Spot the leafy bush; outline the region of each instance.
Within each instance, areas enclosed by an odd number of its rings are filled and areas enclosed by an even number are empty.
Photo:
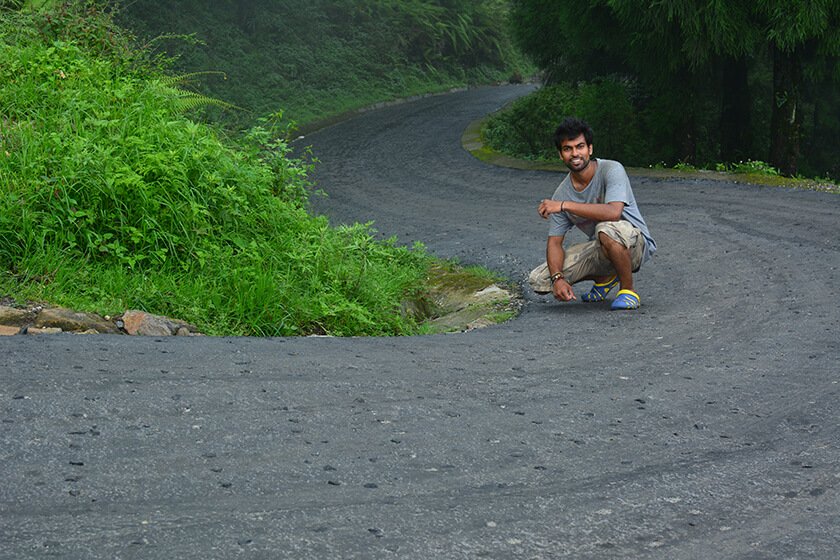
[[[642,149],[638,132],[639,125],[635,110],[630,99],[630,83],[613,79],[580,84],[577,105],[577,113],[588,122],[595,132],[594,144],[596,155],[633,164],[639,161],[639,156]]]
[[[574,113],[573,106],[575,97],[572,89],[564,85],[542,87],[531,95],[518,99],[486,120],[482,131],[482,136],[489,146],[499,151],[523,158],[548,159],[556,158],[557,154],[552,142],[552,135],[562,116]]]
[[[42,15],[0,11],[0,269],[7,271],[0,281],[0,290],[20,298],[38,298],[112,314],[131,306],[196,322],[207,333],[279,335],[319,332],[339,335],[410,333],[415,326],[400,314],[400,300],[421,284],[429,262],[421,246],[413,250],[375,241],[370,224],[331,229],[324,218],[306,213],[309,162],[291,157],[284,133],[273,120],[264,120],[234,144],[209,127],[184,117],[185,101],[205,102],[173,87],[175,80],[140,62],[146,58],[128,48],[120,32],[105,15],[89,6],[81,11],[68,5]]]
[[[515,156],[530,159],[553,160],[557,158],[557,152],[552,140],[554,131],[564,117],[572,115],[585,119],[595,131],[594,145],[597,155],[630,163],[636,161],[638,144],[637,121],[630,99],[628,84],[615,80],[604,80],[593,83],[571,84],[560,84],[543,87],[531,95],[518,99],[502,110],[491,116],[484,124],[482,135],[486,143],[495,150]]]

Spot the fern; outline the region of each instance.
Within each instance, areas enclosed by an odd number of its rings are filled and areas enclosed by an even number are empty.
[[[172,87],[180,85],[184,85],[190,83],[195,78],[207,75],[219,75],[225,80],[227,80],[227,73],[220,71],[199,71],[172,76],[165,76],[158,79],[164,85]]]
[[[173,108],[180,113],[206,106],[214,106],[228,110],[238,110],[245,111],[245,109],[225,101],[196,92],[182,87],[196,77],[206,75],[220,75],[227,79],[225,72],[211,71],[202,71],[173,76],[165,76],[157,79],[156,83],[163,94],[171,99]]]
[[[246,110],[242,108],[224,101],[195,92],[173,88],[176,93],[173,100],[173,107],[179,111],[184,112],[201,107],[208,106],[216,106],[223,109],[234,110]]]

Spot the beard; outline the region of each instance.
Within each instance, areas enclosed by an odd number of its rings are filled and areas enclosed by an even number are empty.
[[[580,172],[587,168],[591,162],[591,158],[585,157],[577,160],[573,159],[565,163],[568,169],[574,172]]]

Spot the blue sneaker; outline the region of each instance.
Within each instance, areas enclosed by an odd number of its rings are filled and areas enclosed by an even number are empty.
[[[611,310],[630,310],[640,308],[640,299],[637,293],[633,291],[624,289],[618,292],[617,296],[611,305]]]
[[[595,283],[589,292],[582,295],[581,298],[583,302],[599,302],[604,300],[612,289],[616,287],[619,283],[618,276],[614,276],[603,283]]]

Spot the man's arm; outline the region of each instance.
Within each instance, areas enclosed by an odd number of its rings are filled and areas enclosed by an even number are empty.
[[[546,259],[550,276],[563,271],[565,256],[563,245],[564,236],[549,236],[547,241],[546,254]],[[552,283],[552,290],[555,298],[561,301],[568,301],[576,299],[571,286],[563,277]]]
[[[540,204],[538,210],[540,216],[547,219],[550,214],[563,211],[571,213],[581,217],[590,219],[597,222],[608,221],[620,221],[625,203],[617,201],[599,204],[595,203],[583,203],[564,200],[560,201],[556,200],[544,199]]]

